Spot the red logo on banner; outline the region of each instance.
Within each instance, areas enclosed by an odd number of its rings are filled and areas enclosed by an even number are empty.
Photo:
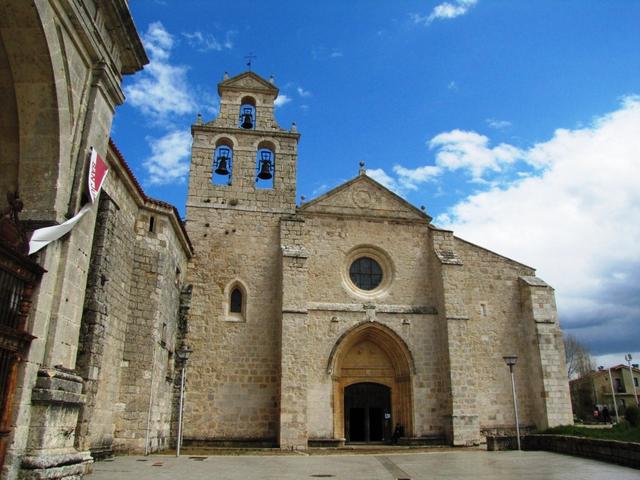
[[[95,202],[95,200],[102,187],[103,183],[108,172],[108,167],[104,160],[97,154],[96,150],[92,148],[89,170],[88,181],[88,187],[92,202]]]

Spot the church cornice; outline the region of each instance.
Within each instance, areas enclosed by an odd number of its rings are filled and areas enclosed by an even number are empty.
[[[222,133],[230,135],[240,135],[238,134],[260,137],[270,136],[273,137],[296,139],[297,142],[300,138],[300,133],[287,131],[282,129],[278,130],[248,130],[236,128],[192,124],[191,129],[192,136],[197,132]]]
[[[427,227],[431,226],[423,219],[404,218],[391,215],[368,214],[365,212],[356,212],[352,213],[336,212],[307,211],[299,207],[296,213],[304,218],[313,217],[327,217],[347,219],[364,220],[373,222],[384,223],[407,224],[417,225]]]

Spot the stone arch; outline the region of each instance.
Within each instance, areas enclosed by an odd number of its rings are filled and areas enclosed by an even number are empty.
[[[223,145],[236,150],[238,144],[237,140],[234,136],[230,135],[222,134],[223,135],[218,135],[213,138],[213,143],[216,148],[219,146]]]
[[[254,147],[256,151],[265,148],[271,150],[275,154],[280,150],[279,145],[276,139],[270,138],[260,138],[254,142],[255,147]]]
[[[5,191],[18,189],[25,205],[24,217],[31,220],[53,220],[61,199],[59,181],[62,156],[60,139],[68,132],[68,123],[61,122],[61,117],[68,109],[66,105],[60,105],[58,90],[64,87],[57,85],[54,75],[54,59],[51,52],[59,50],[56,46],[58,41],[53,24],[47,16],[51,14],[47,7],[29,2],[12,2],[0,0],[0,11],[12,11],[0,23],[0,89],[4,111],[0,123],[0,137],[3,178],[0,184],[3,200]],[[44,24],[51,26],[45,31]]]
[[[346,387],[358,383],[375,383],[387,386],[391,389],[391,412],[393,424],[399,423],[403,425],[407,436],[413,436],[412,387],[412,377],[415,371],[415,365],[410,351],[406,343],[390,328],[377,322],[366,322],[355,326],[343,334],[336,343],[328,359],[327,372],[332,375],[333,389],[334,438],[344,438],[345,432],[344,392]]]

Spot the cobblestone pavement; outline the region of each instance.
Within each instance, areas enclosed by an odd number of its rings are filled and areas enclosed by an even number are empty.
[[[498,480],[506,479],[539,480],[639,480],[640,471],[606,463],[546,452],[491,452],[472,450],[401,454],[358,455],[220,456],[183,456],[179,457],[156,455],[145,457],[136,456],[122,457],[96,463],[93,472],[86,480],[158,480],[169,479],[210,480],[242,480],[263,479],[294,480],[321,478],[329,478],[351,480],[395,480],[403,479],[420,480],[432,479],[445,480],[451,479]]]

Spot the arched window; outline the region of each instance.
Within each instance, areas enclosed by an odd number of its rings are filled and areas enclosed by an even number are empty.
[[[255,100],[251,97],[244,97],[241,101],[239,116],[239,127],[245,129],[255,129],[256,119],[256,104]]]
[[[269,142],[261,142],[258,146],[256,160],[256,187],[264,189],[272,189],[274,186],[274,180],[276,160],[275,155],[275,146]]]
[[[246,322],[247,304],[247,291],[244,285],[239,281],[235,279],[225,290],[226,300],[224,304],[224,320],[231,322]]]
[[[231,141],[227,139],[220,139],[217,143],[214,151],[213,164],[212,183],[219,185],[231,185],[232,181],[233,148],[233,145]]]
[[[232,291],[230,297],[230,313],[237,313],[242,314],[243,300],[243,296],[242,292],[239,287],[235,287]]]

